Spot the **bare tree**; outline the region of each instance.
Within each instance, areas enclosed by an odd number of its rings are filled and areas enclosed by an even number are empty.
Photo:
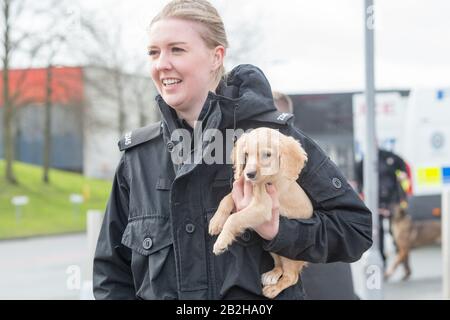
[[[2,59],[3,65],[3,111],[3,151],[6,162],[6,169],[5,176],[7,181],[14,184],[17,183],[13,170],[12,164],[14,159],[13,138],[11,125],[12,123],[12,106],[10,97],[9,76],[10,56],[13,50],[14,45],[11,41],[10,37],[11,27],[11,0],[3,0],[2,14],[5,22],[2,42],[4,51]]]
[[[65,12],[66,7],[64,3],[54,1],[48,11],[46,32],[40,43],[41,51],[40,55],[45,64],[46,70],[46,80],[44,84],[45,88],[45,104],[44,129],[43,136],[44,136],[43,159],[43,172],[42,179],[44,183],[50,183],[49,173],[51,162],[52,140],[52,134],[51,130],[52,126],[53,88],[54,85],[64,86],[60,79],[54,79],[53,73],[54,67],[57,63],[59,56],[64,52],[66,56],[70,45],[68,37],[70,32],[70,28],[67,28],[65,19],[67,18]]]
[[[4,27],[2,37],[2,69],[3,91],[3,152],[6,163],[5,172],[6,181],[15,185],[17,182],[13,169],[14,153],[14,134],[13,130],[14,108],[14,103],[20,90],[19,89],[24,82],[25,76],[23,72],[18,81],[15,95],[12,94],[10,84],[10,66],[13,55],[31,35],[27,32],[23,31],[19,31],[20,34],[13,38],[13,31],[15,31],[15,26],[13,22],[17,17],[21,15],[25,5],[24,1],[8,0],[2,0],[2,14],[4,22]]]
[[[250,3],[243,2],[239,4],[241,11],[250,11],[253,16],[259,19],[249,19],[243,15],[236,15],[236,2],[222,1],[217,0],[213,3],[220,13],[224,21],[230,47],[229,47],[225,61],[227,69],[231,69],[238,64],[246,63],[259,64],[261,59],[264,55],[261,51],[264,38],[262,20],[262,11]]]
[[[17,180],[13,170],[15,137],[15,133],[13,124],[15,116],[15,111],[19,105],[26,102],[23,96],[25,80],[30,69],[37,55],[43,46],[42,31],[28,25],[28,29],[23,29],[21,24],[28,15],[32,15],[34,19],[46,15],[49,7],[53,7],[56,1],[47,2],[48,7],[37,6],[36,3],[25,0],[2,0],[2,9],[1,14],[4,21],[4,28],[2,31],[1,43],[2,51],[2,78],[3,86],[2,90],[3,94],[3,141],[4,157],[6,162],[5,171],[5,176],[8,183],[16,184]],[[12,62],[17,57],[26,57],[28,67],[23,69],[19,74],[13,92],[11,86],[10,74]]]
[[[51,134],[52,120],[53,90],[53,85],[54,79],[53,74],[53,70],[55,62],[54,60],[58,53],[60,52],[61,48],[66,42],[66,38],[62,35],[51,38],[49,45],[48,61],[46,66],[45,99],[44,133],[43,168],[43,174],[42,179],[44,183],[49,183],[50,180],[49,175],[52,145],[52,136]]]
[[[103,97],[102,98],[107,99],[115,105],[117,110],[117,122],[116,127],[119,136],[123,134],[125,130],[126,117],[125,108],[125,87],[126,81],[124,68],[127,62],[127,58],[123,52],[126,47],[123,40],[121,23],[117,23],[113,26],[109,27],[102,24],[92,24],[86,20],[82,22],[91,37],[91,44],[85,47],[83,51],[87,65],[104,71],[104,75],[108,74],[104,81],[95,75],[92,79],[88,75],[84,80]],[[101,123],[101,119],[87,119],[91,121],[96,121],[95,126],[110,127],[111,123]]]
[[[137,107],[139,114],[139,126],[142,127],[149,124],[150,120],[154,121],[158,120],[160,116],[159,112],[155,109],[154,112],[155,117],[152,119],[149,119],[146,109],[150,108],[156,108],[156,100],[149,101],[148,96],[144,94],[150,90],[155,90],[154,85],[150,78],[146,74],[150,72],[148,63],[145,62],[146,55],[138,55],[133,60],[135,63],[134,72],[133,72],[136,76],[135,84],[132,88],[133,100]]]

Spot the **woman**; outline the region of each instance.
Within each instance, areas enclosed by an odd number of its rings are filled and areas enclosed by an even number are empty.
[[[97,299],[263,299],[260,275],[273,268],[272,252],[294,259],[316,262],[355,261],[371,246],[371,215],[337,168],[316,144],[293,126],[292,115],[276,112],[270,87],[263,73],[256,67],[249,65],[238,66],[224,77],[223,61],[228,44],[222,21],[216,10],[205,0],[176,0],[169,3],[151,22],[149,52],[151,63],[151,76],[159,93],[157,100],[162,116],[162,121],[127,134],[118,145],[124,153],[119,163],[97,246],[94,263],[94,294]],[[200,133],[214,130],[226,138],[229,129],[248,129],[262,126],[274,128],[299,140],[307,152],[309,160],[298,181],[314,203],[314,216],[307,220],[289,220],[279,216],[276,189],[267,187],[274,203],[272,220],[255,230],[247,230],[223,255],[215,256],[212,251],[215,238],[208,236],[208,224],[220,201],[231,190],[232,168],[228,160],[233,139],[199,139]],[[233,185],[235,203],[238,208],[246,207],[251,197],[250,187],[239,181]],[[304,293],[300,280],[297,285],[284,290],[277,299],[304,299]],[[206,163],[205,156],[214,154],[210,149],[219,142],[225,151],[215,163]],[[179,140],[179,130],[190,134]]]

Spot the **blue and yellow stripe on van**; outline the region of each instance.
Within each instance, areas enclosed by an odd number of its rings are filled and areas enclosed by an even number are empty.
[[[450,167],[423,167],[417,169],[416,174],[417,181],[415,182],[419,185],[434,186],[445,184],[450,184]]]
[[[443,183],[448,184],[450,184],[450,167],[446,167],[442,168]]]

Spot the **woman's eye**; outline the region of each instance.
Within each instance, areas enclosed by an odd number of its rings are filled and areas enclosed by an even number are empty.
[[[156,50],[149,50],[148,53],[149,56],[152,56],[158,53],[157,52]]]
[[[172,48],[172,51],[176,52],[180,52],[184,51],[184,49],[176,47]]]

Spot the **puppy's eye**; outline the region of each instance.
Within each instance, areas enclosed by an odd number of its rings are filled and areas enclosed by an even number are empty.
[[[265,152],[263,152],[263,157],[266,158],[270,158],[271,156],[271,152],[269,151]]]

